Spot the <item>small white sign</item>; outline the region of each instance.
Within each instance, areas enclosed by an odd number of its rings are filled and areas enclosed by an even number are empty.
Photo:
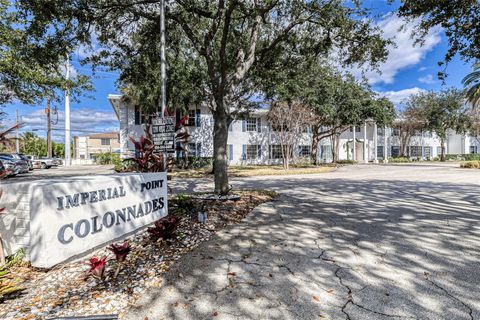
[[[147,225],[167,215],[167,178],[165,172],[153,173],[104,176],[78,177],[73,182],[55,183],[35,188],[32,196],[42,200],[38,207],[31,209],[30,234],[30,258],[33,266],[40,267],[51,267],[70,258],[102,245]]]

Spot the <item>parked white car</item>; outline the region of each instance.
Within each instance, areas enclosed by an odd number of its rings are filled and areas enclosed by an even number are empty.
[[[57,164],[55,160],[54,159],[46,158],[39,158],[35,156],[30,156],[30,160],[35,164],[35,162],[38,166],[38,162],[41,169],[48,169],[52,167],[53,166],[57,166]]]

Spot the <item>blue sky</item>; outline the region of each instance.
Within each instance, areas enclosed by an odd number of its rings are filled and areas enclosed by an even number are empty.
[[[449,64],[447,70],[448,76],[444,84],[437,79],[437,72],[444,70],[436,64],[442,60],[448,47],[447,40],[440,28],[431,31],[426,38],[424,46],[415,45],[411,35],[414,28],[414,24],[408,24],[404,32],[398,30],[405,22],[391,13],[396,9],[397,4],[390,5],[386,0],[371,0],[364,2],[364,6],[370,9],[378,26],[383,30],[385,37],[390,38],[396,43],[396,47],[390,48],[390,54],[387,62],[380,67],[382,75],[368,70],[365,74],[375,91],[390,98],[396,105],[411,94],[426,90],[439,90],[444,86],[462,87],[461,80],[471,69],[471,64],[466,64],[457,57]],[[72,102],[72,135],[79,135],[96,132],[111,131],[118,129],[118,121],[107,99],[108,94],[118,93],[115,83],[118,76],[115,72],[98,72],[93,80],[95,91],[91,93],[92,97],[81,97],[79,102]],[[13,103],[5,107],[7,114],[6,124],[13,122],[17,108],[25,123],[24,130],[38,129],[38,135],[45,136],[46,118],[44,111],[45,105],[28,106],[17,103]],[[60,112],[60,121],[54,127],[53,135],[55,140],[59,141],[63,140],[63,101],[56,106]],[[90,74],[89,66],[80,66],[78,62],[78,56],[74,53],[72,64],[75,72]],[[359,76],[361,75],[361,71],[353,67],[350,71]]]

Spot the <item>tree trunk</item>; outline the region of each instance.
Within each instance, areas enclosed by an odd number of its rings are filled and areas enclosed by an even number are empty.
[[[228,175],[227,152],[228,126],[228,118],[222,102],[222,106],[217,104],[215,112],[213,136],[213,166],[214,170],[215,192],[220,195],[224,195],[228,194],[229,190]]]
[[[445,152],[445,139],[443,138],[440,139],[441,143],[441,153],[440,160],[441,162],[445,162],[446,161]]]
[[[311,151],[312,149],[311,156],[311,160],[314,165],[318,165],[318,150],[319,138],[319,134],[320,126],[316,125],[312,126],[312,142]]]
[[[338,161],[339,147],[339,134],[336,134],[336,133],[332,135],[332,162],[336,163]]]

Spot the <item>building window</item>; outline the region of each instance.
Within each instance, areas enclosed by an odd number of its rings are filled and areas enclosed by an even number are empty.
[[[400,155],[400,147],[398,146],[391,146],[391,153],[392,157],[399,157]]]
[[[432,132],[428,131],[427,131],[423,133],[424,138],[431,138],[432,136]]]
[[[384,128],[377,128],[377,135],[379,136],[383,136],[384,134]]]
[[[355,132],[357,133],[361,132],[361,127],[359,126],[355,126]],[[353,132],[353,127],[350,127],[350,132]]]
[[[424,154],[425,158],[429,159],[430,157],[431,159],[432,153],[432,148],[430,147],[424,147]]]
[[[311,146],[305,145],[303,146],[299,146],[299,157],[310,157],[311,153]]]
[[[380,158],[384,158],[384,147],[382,146],[377,146],[377,157]]]
[[[312,133],[312,127],[310,126],[304,126],[306,127],[302,128],[302,133]]]
[[[420,146],[410,146],[410,156],[413,157],[422,157],[422,147]]]
[[[229,160],[233,160],[233,146],[232,144],[228,144],[227,147],[227,159]]]
[[[394,128],[392,132],[392,136],[400,136],[400,130],[395,128]]]
[[[257,131],[257,119],[255,118],[247,118],[246,123],[246,131]]]
[[[332,146],[330,145],[321,145],[320,148],[320,158],[325,160],[328,159],[332,158]]]
[[[188,121],[187,125],[190,126],[195,126],[196,124],[196,110],[189,110],[188,115]]]
[[[101,138],[101,145],[104,146],[109,146],[110,144],[110,139],[106,138]]]
[[[470,149],[470,153],[473,154],[474,154],[478,153],[478,149],[476,145],[471,145],[469,149]]]
[[[258,146],[256,145],[247,145],[246,148],[246,159],[249,160],[253,160],[258,158]]]
[[[281,145],[271,145],[271,156],[270,154],[271,159],[281,159],[283,157],[282,154],[282,149]]]
[[[437,155],[440,156],[442,151],[440,150],[442,150],[440,145],[438,148],[437,146]]]

